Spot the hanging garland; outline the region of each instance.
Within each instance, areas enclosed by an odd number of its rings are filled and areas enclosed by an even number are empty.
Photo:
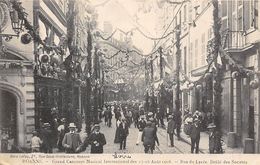
[[[216,128],[220,133],[221,135],[221,125],[222,111],[221,107],[222,103],[222,94],[223,88],[221,84],[221,83],[223,76],[223,68],[217,66],[217,60],[215,60],[214,63],[216,67],[216,70],[213,71],[213,76],[214,74],[213,81],[213,87],[214,91],[213,96],[213,106],[214,120],[216,127]],[[214,57],[217,57],[219,52],[219,48],[221,45],[221,40],[220,29],[221,27],[220,20],[218,17],[219,12],[218,7],[218,0],[213,0],[212,3],[214,8],[213,11],[213,19],[214,23],[213,27],[214,35],[213,54]]]

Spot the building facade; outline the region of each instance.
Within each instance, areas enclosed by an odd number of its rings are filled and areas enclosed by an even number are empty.
[[[7,34],[16,34],[13,30],[11,25],[10,12],[11,4],[8,3],[8,1],[0,1],[1,16],[0,23],[1,24],[0,29],[0,67],[1,65],[0,74],[0,113],[1,115],[0,120],[1,138],[7,134],[8,140],[10,143],[15,145],[19,144],[19,147],[24,147],[29,146],[30,142],[30,131],[34,128],[35,102],[35,94],[34,96],[35,88],[34,86],[35,82],[33,76],[33,64],[34,60],[33,43],[25,44],[27,45],[21,43],[21,34],[18,38],[14,37],[9,41],[2,35]],[[27,19],[31,22],[33,22],[33,4],[29,1],[25,1],[23,5],[28,14]]]

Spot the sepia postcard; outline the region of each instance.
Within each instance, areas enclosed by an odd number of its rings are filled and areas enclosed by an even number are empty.
[[[259,0],[0,0],[0,165],[26,165],[30,164],[47,165],[118,164],[165,165],[259,165],[260,141],[260,21],[259,13],[260,7]]]

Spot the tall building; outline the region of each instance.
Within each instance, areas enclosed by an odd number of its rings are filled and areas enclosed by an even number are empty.
[[[10,10],[11,6],[7,6],[5,2],[1,1],[0,4],[1,13],[0,20],[0,77],[0,121],[1,133],[7,133],[11,141],[15,144],[20,144],[21,147],[29,146],[30,134],[31,129],[34,128],[34,112],[35,108],[34,104],[35,98],[34,92],[35,92],[33,73],[34,60],[33,43],[25,44],[27,45],[21,43],[21,34],[18,38],[14,37],[9,41],[2,35],[7,34],[15,34],[14,30],[12,29],[10,15]],[[33,22],[33,4],[29,1],[23,2],[23,6],[28,14],[27,19],[31,22]],[[1,134],[0,137],[4,137]]]

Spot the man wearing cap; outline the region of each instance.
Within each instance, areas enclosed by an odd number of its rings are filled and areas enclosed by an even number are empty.
[[[143,134],[143,129],[144,129],[146,125],[146,121],[144,120],[145,118],[146,117],[142,115],[140,118],[142,119],[139,121],[138,122],[137,127],[139,131],[138,133],[138,137],[137,140],[136,145],[139,145],[140,140],[141,142],[142,132]]]
[[[167,132],[169,136],[170,140],[171,147],[174,147],[174,130],[176,126],[174,119],[173,121],[173,116],[171,115],[170,114],[168,118],[169,120],[167,126]]]
[[[126,149],[126,140],[129,133],[129,129],[128,129],[129,127],[127,123],[125,118],[123,118],[121,123],[120,124],[118,128],[120,141],[120,150],[125,149]]]
[[[63,139],[62,144],[65,149],[65,152],[68,153],[76,153],[80,151],[80,147],[81,143],[82,143],[79,135],[76,131],[76,125],[74,123],[70,123],[69,126],[69,128],[70,132],[66,133]]]
[[[100,132],[100,126],[97,124],[95,124],[93,128],[93,130],[88,139],[87,139],[89,144],[91,145],[91,153],[103,153],[103,147],[106,143],[106,140],[104,134]]]

